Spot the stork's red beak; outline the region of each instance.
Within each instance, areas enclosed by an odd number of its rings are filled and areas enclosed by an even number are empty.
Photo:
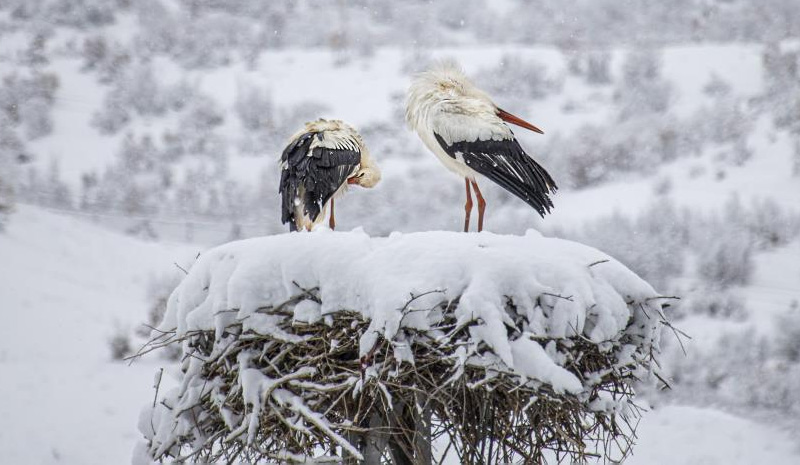
[[[348,178],[347,181],[348,184],[358,184],[358,178],[355,176]]]
[[[503,120],[507,122],[524,128],[540,134],[545,134],[542,130],[520,118],[503,110],[499,108],[497,110],[497,115]]]

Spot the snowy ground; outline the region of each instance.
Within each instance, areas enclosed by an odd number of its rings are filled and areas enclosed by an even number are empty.
[[[681,464],[686,465],[702,465],[793,464],[800,463],[800,454],[796,439],[774,427],[753,422],[712,409],[681,406],[668,406],[648,413],[640,424],[638,445],[634,450],[634,455],[625,464],[638,465]]]
[[[12,464],[58,463],[89,464],[128,463],[136,431],[138,411],[153,395],[151,386],[155,365],[111,362],[108,340],[117,325],[130,328],[143,321],[147,306],[144,287],[150,273],[178,272],[172,262],[190,263],[198,249],[190,246],[145,243],[69,218],[55,215],[33,207],[19,206],[12,223],[5,234],[0,235],[0,292],[5,323],[0,326],[0,369],[3,381],[0,385],[0,462]]]
[[[3,452],[3,463],[47,464],[52,463],[85,464],[129,463],[133,443],[137,440],[136,423],[141,406],[152,400],[152,376],[161,362],[152,360],[129,365],[110,361],[107,340],[116,324],[133,325],[143,320],[147,304],[142,287],[149,273],[174,270],[173,262],[190,264],[199,248],[194,246],[147,243],[112,233],[88,223],[49,213],[38,208],[20,206],[6,234],[0,236],[0,294],[4,300],[5,324],[0,327],[0,367],[4,380],[0,385],[0,448]],[[800,451],[791,437],[779,428],[723,413],[713,409],[665,405],[645,415],[640,424],[638,445],[629,463],[636,464],[800,464]],[[755,282],[758,287],[785,286],[783,277],[761,272]],[[763,260],[785,260],[783,253]],[[27,329],[37,327],[35,335]]]

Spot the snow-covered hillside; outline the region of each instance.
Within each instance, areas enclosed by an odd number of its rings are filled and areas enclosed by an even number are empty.
[[[764,90],[763,46],[699,45],[665,48],[660,73],[671,88],[668,109],[656,119],[615,122],[625,91],[625,83],[592,84],[570,71],[569,56],[551,47],[493,47],[433,49],[418,57],[398,48],[383,48],[341,64],[329,53],[318,50],[264,51],[252,67],[239,63],[212,69],[184,69],[165,59],[131,70],[127,79],[150,79],[163,100],[184,99],[176,109],[150,114],[124,116],[131,120],[111,133],[98,132],[96,120],[114,109],[120,91],[97,84],[94,74],[83,71],[77,58],[57,58],[39,69],[60,77],[52,108],[53,132],[26,143],[25,151],[33,160],[22,168],[21,198],[59,208],[79,208],[122,230],[147,220],[158,234],[174,240],[192,237],[183,225],[190,222],[196,235],[221,243],[238,224],[244,237],[285,230],[278,222],[276,160],[286,138],[295,131],[303,118],[341,118],[360,127],[384,174],[384,183],[372,192],[355,192],[338,206],[343,227],[361,226],[372,234],[429,229],[455,229],[459,223],[461,186],[429,155],[400,118],[402,99],[410,74],[436,58],[455,57],[479,83],[491,83],[493,74],[504,73],[504,61],[523,60],[517,79],[539,72],[544,96],[529,98],[498,88],[496,101],[545,128],[546,136],[519,132],[520,141],[553,173],[560,187],[554,212],[544,223],[496,185],[485,183],[488,201],[487,223],[489,230],[521,232],[528,228],[574,228],[587,221],[617,212],[635,214],[664,199],[705,212],[719,210],[735,194],[745,203],[768,198],[793,211],[800,188],[795,136],[773,123],[772,103],[760,104]],[[614,80],[626,63],[627,51],[611,50],[607,65]],[[241,110],[242,98],[247,100],[259,116],[255,121]],[[727,91],[720,96],[703,90],[716,80]],[[254,131],[248,124],[264,125],[266,132]],[[210,116],[211,127],[195,126]],[[692,63],[691,72],[684,71],[683,63]],[[432,195],[442,202],[426,202]]]
[[[152,276],[180,272],[173,263],[189,266],[199,249],[193,246],[146,243],[68,217],[57,215],[35,207],[20,206],[6,232],[0,235],[0,292],[4,322],[0,327],[0,369],[3,381],[0,385],[0,447],[3,463],[38,463],[103,464],[128,462],[136,432],[135,424],[141,404],[152,398],[152,378],[156,366],[146,363],[112,362],[109,340],[121,328],[128,332],[145,321],[148,307],[145,285]]]

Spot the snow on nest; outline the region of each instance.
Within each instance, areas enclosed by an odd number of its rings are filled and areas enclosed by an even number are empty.
[[[244,329],[267,334],[275,328],[275,316],[255,312],[260,308],[278,305],[304,289],[319,288],[320,306],[308,301],[294,308],[294,319],[311,323],[335,316],[339,310],[358,311],[372,323],[359,342],[361,355],[367,354],[381,334],[390,341],[402,326],[426,330],[436,323],[435,305],[445,300],[460,299],[454,314],[460,323],[478,322],[470,329],[473,340],[486,343],[504,364],[521,375],[551,384],[557,391],[580,392],[580,381],[554,361],[559,358],[532,339],[571,337],[580,334],[596,343],[620,339],[625,334],[642,337],[642,344],[654,342],[657,323],[642,306],[628,305],[633,302],[648,304],[657,295],[652,287],[618,262],[598,250],[574,242],[544,237],[532,230],[522,236],[441,232],[394,234],[386,238],[373,238],[359,230],[345,233],[326,231],[295,233],[239,241],[220,246],[203,254],[171,297],[159,331],[176,330],[179,336],[193,330],[214,330],[219,338],[224,328],[240,320]],[[514,303],[517,313],[526,316],[525,336],[510,340],[506,326],[515,327],[506,309],[509,301]]]

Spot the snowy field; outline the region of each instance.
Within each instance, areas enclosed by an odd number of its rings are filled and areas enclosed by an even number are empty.
[[[769,0],[773,8],[742,0],[704,7],[708,34],[680,26],[699,22],[691,8],[669,8],[689,16],[657,28],[646,22],[608,29],[602,43],[581,42],[585,34],[603,34],[609,17],[630,17],[630,11],[605,11],[592,18],[549,5],[558,26],[540,24],[523,2],[506,0],[479,14],[466,7],[460,23],[447,15],[446,1],[432,14],[417,4],[324,11],[337,21],[320,21],[314,33],[285,27],[292,16],[308,19],[311,1],[295,10],[277,5],[262,31],[241,0],[227,12],[201,2],[157,0],[111,7],[84,0],[76,11],[45,0],[0,0],[0,295],[5,323],[0,328],[0,464],[91,464],[130,463],[140,409],[154,399],[153,376],[163,366],[174,381],[176,364],[155,355],[128,364],[112,353],[112,341],[129,343],[125,355],[142,345],[141,327],[184,274],[199,253],[228,240],[280,233],[276,159],[287,138],[305,120],[318,117],[342,118],[360,128],[384,176],[374,191],[355,189],[336,205],[340,230],[362,229],[374,237],[422,231],[459,231],[463,220],[463,183],[445,170],[406,127],[402,117],[403,95],[412,75],[438,58],[453,58],[505,108],[544,129],[545,136],[515,131],[522,145],[548,169],[559,184],[553,213],[543,218],[487,180],[480,185],[488,201],[487,231],[520,236],[532,227],[546,236],[583,242],[616,258],[665,294],[682,297],[667,313],[690,340],[665,332],[662,359],[673,388],[665,393],[646,392],[642,404],[653,406],[641,419],[630,464],[800,464],[800,191],[800,33],[793,26],[795,3]],[[351,22],[362,26],[363,41],[336,29]],[[719,17],[745,28],[732,35]],[[436,26],[408,18],[439,18]],[[462,29],[477,23],[483,34]],[[4,215],[4,201],[14,206]]]
[[[11,321],[0,329],[0,363],[4,372],[0,408],[3,420],[0,437],[4,463],[55,463],[88,464],[127,463],[137,434],[135,425],[141,405],[152,396],[152,378],[156,366],[145,363],[110,362],[109,340],[118,328],[132,328],[142,322],[143,310],[147,308],[145,285],[151,273],[180,273],[172,263],[190,263],[199,248],[177,244],[156,244],[137,241],[91,224],[50,213],[34,207],[20,207],[12,224],[0,240],[0,293],[5,301],[4,311]]]
[[[0,292],[6,300],[7,324],[0,329],[3,343],[0,356],[5,381],[0,384],[0,442],[4,463],[77,464],[129,463],[134,444],[140,439],[136,427],[140,409],[153,400],[153,375],[164,362],[153,358],[131,364],[110,361],[108,341],[116,326],[131,327],[142,321],[147,303],[143,287],[149,273],[179,272],[172,263],[190,264],[200,247],[180,244],[154,244],[133,239],[81,221],[26,206],[20,208],[0,243],[3,260],[0,278]],[[725,413],[706,407],[663,404],[643,416],[638,431],[638,444],[627,464],[648,464],[747,465],[755,463],[787,464],[800,463],[795,435],[774,425]],[[799,289],[786,289],[786,280],[767,271],[759,273],[753,293],[765,287],[777,287],[797,297]],[[34,336],[26,328],[38,327]]]

